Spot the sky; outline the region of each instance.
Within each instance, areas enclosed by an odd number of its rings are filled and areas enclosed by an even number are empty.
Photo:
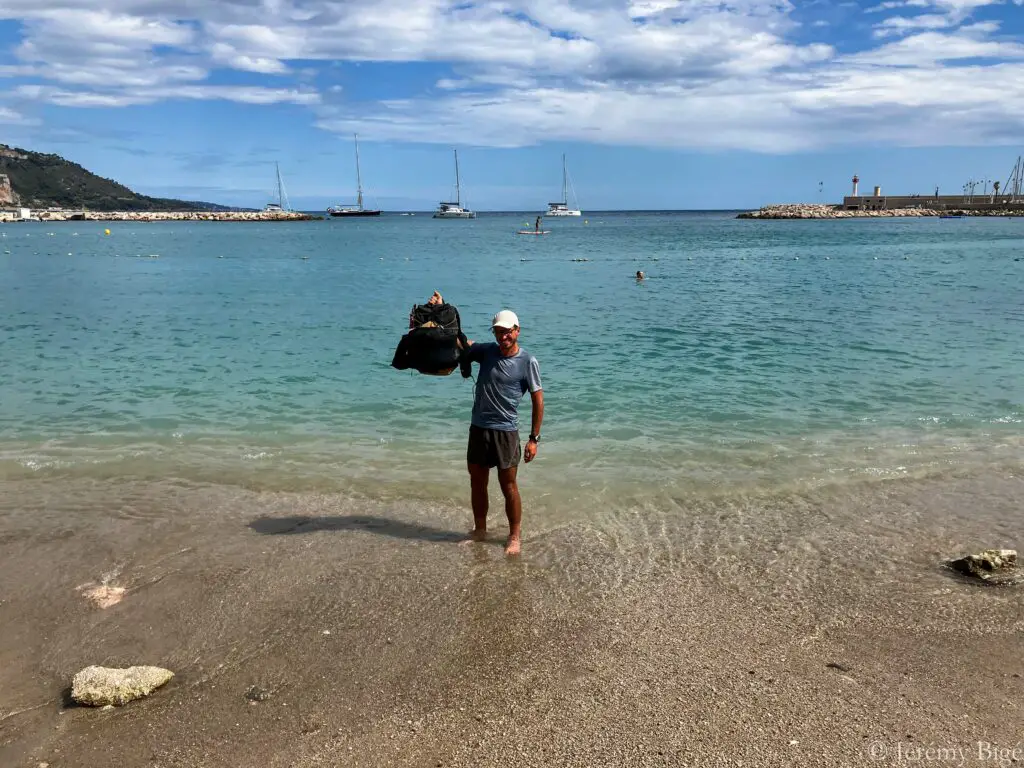
[[[960,193],[968,179],[1005,181],[1024,146],[1024,0],[339,0],[0,0],[0,143],[58,154],[143,193],[259,208],[275,196],[277,162],[292,206],[309,211],[355,200],[356,184],[353,134],[358,133],[365,203],[389,210],[428,210],[454,193],[453,149],[458,149],[464,203],[477,210],[541,210],[561,197],[563,153],[577,204],[583,209],[734,209],[786,202],[838,202],[859,174],[862,191],[877,185],[888,194]]]

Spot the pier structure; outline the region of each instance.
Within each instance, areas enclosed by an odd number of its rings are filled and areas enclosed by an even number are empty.
[[[844,197],[837,209],[848,211],[878,211],[904,209],[923,209],[940,211],[951,210],[971,210],[980,211],[1020,207],[1024,208],[1024,158],[1019,156],[1005,184],[995,179],[969,180],[963,187],[963,195],[940,195],[938,185],[932,194],[921,194],[886,196],[882,194],[881,186],[874,186],[872,195],[859,195],[859,176],[855,174],[852,179],[852,194]]]
[[[877,211],[898,209],[961,210],[973,210],[1002,209],[1012,206],[1024,208],[1024,197],[998,193],[995,189],[987,195],[918,195],[884,196],[877,187],[875,195],[845,196],[839,209],[849,211]]]

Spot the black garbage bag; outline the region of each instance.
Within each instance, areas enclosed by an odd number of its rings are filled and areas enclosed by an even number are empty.
[[[467,347],[467,337],[462,333],[460,316],[456,307],[447,303],[428,305],[414,305],[410,314],[410,330],[399,341],[391,365],[398,370],[413,369],[426,375],[449,375],[456,367],[460,367],[462,375],[468,378],[471,374],[471,367],[468,358],[463,358],[463,352]],[[462,341],[463,349],[459,348],[458,341]]]

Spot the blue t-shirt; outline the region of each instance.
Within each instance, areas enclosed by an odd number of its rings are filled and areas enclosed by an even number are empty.
[[[480,364],[471,422],[474,426],[503,431],[518,431],[518,406],[525,393],[540,391],[542,387],[538,360],[521,348],[515,356],[503,357],[498,343],[475,343],[469,349],[469,359]]]

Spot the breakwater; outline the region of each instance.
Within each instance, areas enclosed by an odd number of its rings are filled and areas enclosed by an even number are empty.
[[[59,210],[45,209],[43,210],[31,210],[29,219],[23,218],[20,211],[0,211],[0,222],[37,221],[59,222],[64,221],[121,221],[144,222],[179,221],[250,222],[281,222],[322,220],[323,217],[295,211],[88,211],[63,209]]]
[[[1021,207],[991,208],[940,209],[920,208],[898,208],[874,210],[847,210],[835,205],[817,204],[781,204],[765,206],[757,210],[738,214],[737,218],[746,219],[829,219],[852,218],[930,217],[951,216],[1024,216],[1024,211]]]

